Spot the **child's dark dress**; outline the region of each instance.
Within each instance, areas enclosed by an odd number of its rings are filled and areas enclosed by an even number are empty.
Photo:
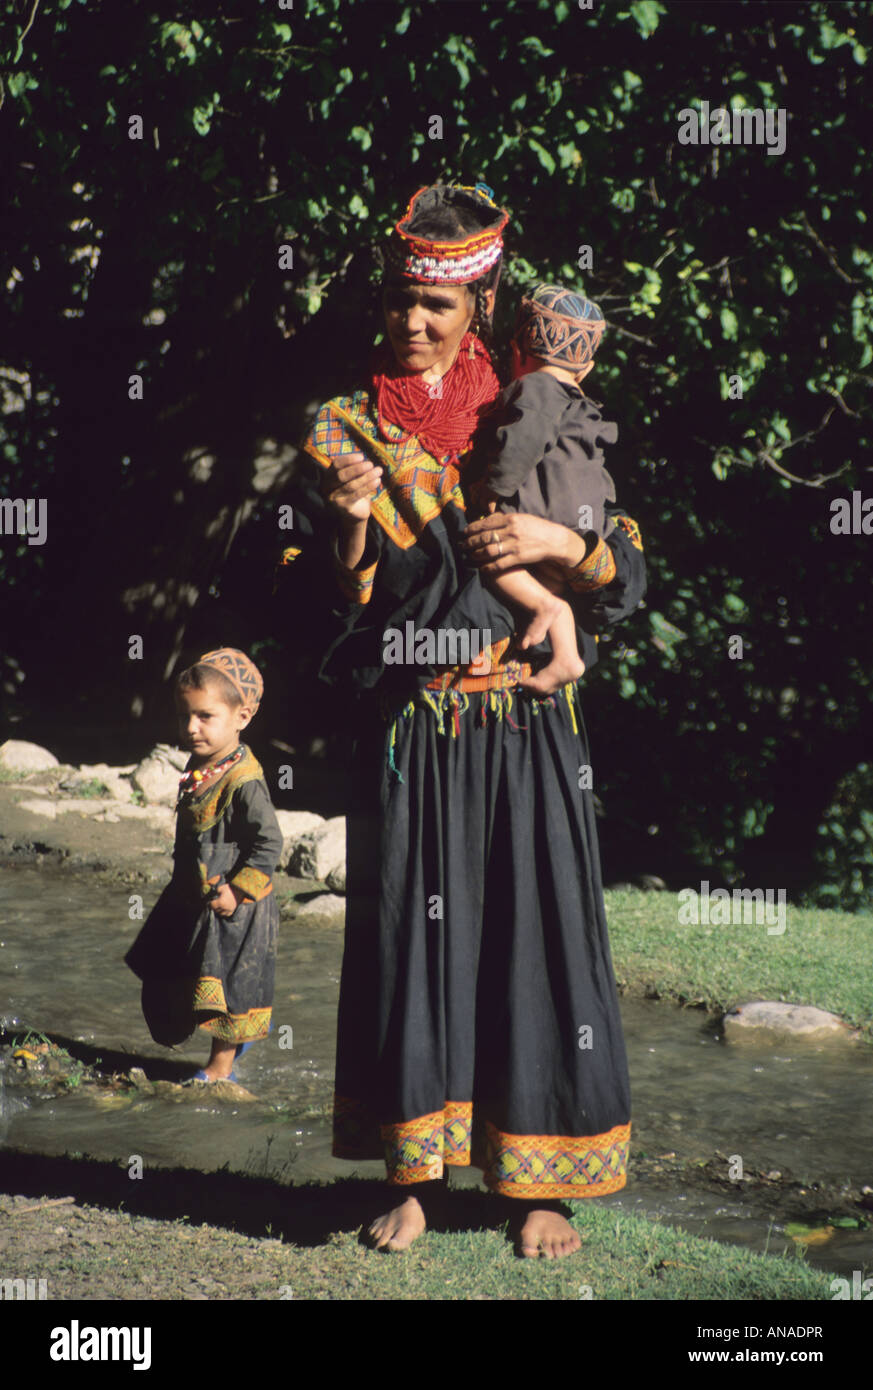
[[[617,424],[603,419],[599,411],[577,386],[559,380],[546,371],[536,371],[514,380],[498,396],[498,408],[481,425],[475,451],[477,467],[487,471],[487,486],[499,496],[498,511],[532,514],[575,529],[579,526],[580,505],[591,506],[591,519],[581,529],[606,539],[615,526],[605,509],[606,502],[616,502],[613,481],[604,466],[603,445],[617,441]]]
[[[172,1046],[190,1036],[197,1024],[226,1043],[264,1038],[269,1031],[273,999],[278,909],[271,880],[284,842],[260,766],[246,745],[241,745],[243,754],[199,794],[185,795],[178,806],[173,875],[124,960],[143,982],[142,1007],[154,1041]],[[224,881],[248,895],[230,917],[219,917],[207,904]]]

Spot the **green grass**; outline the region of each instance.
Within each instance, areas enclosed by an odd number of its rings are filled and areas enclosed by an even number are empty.
[[[787,906],[785,933],[768,935],[766,925],[679,925],[677,894],[667,892],[611,891],[605,895],[615,973],[622,988],[633,994],[651,993],[683,1003],[705,1003],[709,1010],[721,1012],[747,1000],[766,999],[818,1006],[838,1014],[873,1043],[873,1011],[871,1007],[870,962],[873,957],[873,916]]]
[[[759,1255],[740,1247],[724,1245],[631,1215],[596,1206],[593,1202],[572,1219],[583,1238],[582,1250],[570,1257],[554,1261],[518,1259],[502,1231],[473,1231],[462,1234],[426,1233],[403,1255],[384,1255],[363,1248],[352,1233],[339,1233],[317,1249],[290,1247],[283,1261],[282,1280],[293,1288],[293,1298],[344,1300],[482,1300],[667,1301],[736,1299],[762,1301],[831,1299],[831,1273],[811,1268],[798,1256]],[[279,1293],[262,1288],[259,1297],[279,1297]]]
[[[101,799],[106,798],[109,794],[109,788],[98,778],[93,778],[78,785],[75,790],[75,795],[77,798],[94,799]]]

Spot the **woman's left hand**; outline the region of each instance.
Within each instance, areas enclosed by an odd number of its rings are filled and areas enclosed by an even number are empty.
[[[545,560],[562,565],[572,564],[584,554],[585,544],[579,535],[563,525],[527,514],[495,512],[470,524],[462,542],[468,559],[480,568],[483,575],[495,575],[518,566],[529,566]],[[570,553],[578,550],[578,556]]]

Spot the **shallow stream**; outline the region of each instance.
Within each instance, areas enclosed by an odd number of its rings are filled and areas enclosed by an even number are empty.
[[[633,1134],[629,1186],[603,1203],[681,1225],[688,1231],[777,1253],[794,1247],[783,1225],[808,1213],[791,1214],[767,1187],[719,1189],[690,1167],[670,1172],[671,1160],[695,1164],[717,1160],[726,1178],[730,1156],[739,1155],[745,1168],[832,1188],[873,1186],[873,1048],[830,1049],[726,1046],[707,1014],[653,1001],[626,999],[621,1002],[633,1091]],[[206,1091],[195,1100],[86,1088],[43,1098],[10,1067],[0,1082],[0,1144],[9,1149],[55,1155],[77,1153],[122,1163],[139,1154],[145,1164],[240,1171],[296,1182],[351,1176],[353,1166],[330,1156],[330,1106],[342,935],[338,927],[285,921],[280,932],[273,1034],[238,1063],[238,1079],[256,1095],[259,1103],[217,1102]],[[22,866],[0,877],[0,1025],[15,1036],[32,1028],[65,1045],[93,1048],[97,1056],[124,1054],[118,1069],[144,1065],[150,1076],[181,1080],[209,1054],[205,1034],[170,1052],[152,1043],[139,1010],[139,983],[123,964],[123,955],[141,925],[128,917],[130,888],[107,886],[88,874]],[[873,1268],[873,1228],[836,1230],[826,1244],[809,1248],[809,1262],[843,1273]],[[665,1168],[634,1166],[634,1154],[665,1159]],[[452,1183],[474,1185],[478,1172],[454,1169]],[[361,1177],[382,1177],[381,1163],[354,1165]],[[146,912],[158,894],[144,894]]]

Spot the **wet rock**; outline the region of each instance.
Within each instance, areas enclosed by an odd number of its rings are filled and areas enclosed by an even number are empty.
[[[159,743],[152,751],[134,770],[131,776],[132,787],[141,792],[147,804],[175,807],[179,785],[179,777],[188,760],[188,756],[183,750]]]
[[[192,1103],[202,1104],[206,1101],[214,1100],[244,1102],[254,1102],[258,1099],[243,1086],[238,1083],[229,1081],[178,1083],[162,1080],[153,1083],[153,1094],[182,1103]]]
[[[135,1067],[130,1069],[128,1075],[129,1079],[138,1090],[154,1093],[154,1087],[142,1068]]]
[[[241,1084],[229,1081],[217,1081],[195,1089],[207,1090],[210,1095],[222,1100],[230,1100],[246,1102],[256,1102],[256,1097]]]
[[[346,867],[344,862],[328,874],[326,881],[327,887],[336,893],[345,894],[346,890]]]
[[[345,817],[335,817],[303,836],[295,848],[289,863],[289,872],[296,877],[325,881],[332,872],[345,864],[346,843],[345,836]]]
[[[301,905],[297,912],[297,917],[309,919],[320,917],[343,918],[345,913],[345,898],[329,893],[325,893]]]
[[[278,863],[279,869],[285,869],[289,862],[297,845],[302,838],[325,824],[324,818],[313,812],[277,810],[276,815],[283,837],[283,848]]]
[[[813,1006],[804,1006],[772,1001],[760,1001],[737,1006],[724,1015],[723,1022],[725,1037],[729,1042],[798,1040],[804,1042],[841,1041],[851,1040],[851,1030],[838,1016]]]
[[[0,766],[13,771],[36,772],[60,766],[59,760],[48,750],[36,744],[18,740],[7,740],[0,747]]]

